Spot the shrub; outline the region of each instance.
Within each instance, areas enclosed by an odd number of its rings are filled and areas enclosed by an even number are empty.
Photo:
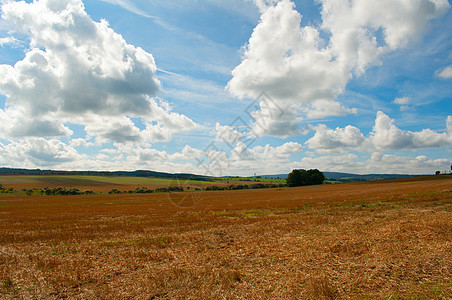
[[[150,193],[155,192],[151,189],[149,189],[145,187],[137,187],[134,192],[137,193]]]
[[[112,189],[107,193],[110,194],[121,194],[121,191],[118,189],[114,188]]]
[[[155,189],[155,192],[183,192],[184,190],[185,189],[181,186],[169,186],[165,187],[162,187]]]

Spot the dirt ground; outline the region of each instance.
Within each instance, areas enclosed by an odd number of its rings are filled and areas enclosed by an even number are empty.
[[[364,299],[452,299],[452,175],[381,181],[304,187],[250,190],[140,194],[64,196],[1,196],[0,201],[0,298],[50,299],[65,298],[88,299]]]

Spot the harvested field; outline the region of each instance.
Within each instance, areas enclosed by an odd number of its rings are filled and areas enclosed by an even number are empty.
[[[65,196],[7,196],[0,198],[0,298],[68,298],[206,299],[450,299],[452,295],[452,175],[371,182],[274,189],[173,193]]]
[[[91,190],[97,192],[107,192],[114,188],[124,191],[133,190],[138,187],[143,187],[154,188],[183,183],[183,185],[189,185],[197,186],[212,185],[211,182],[191,180],[182,180],[158,178],[140,177],[114,176],[90,176],[68,175],[4,175],[0,177],[0,182],[4,188],[23,189],[33,189],[56,188],[60,187],[65,188],[76,188],[80,190]]]

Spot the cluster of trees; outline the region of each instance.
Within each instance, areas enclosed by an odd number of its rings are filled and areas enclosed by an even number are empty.
[[[288,176],[286,180],[287,186],[291,187],[300,186],[313,185],[322,184],[325,179],[325,178],[324,174],[317,169],[303,170],[305,169],[294,169]]]

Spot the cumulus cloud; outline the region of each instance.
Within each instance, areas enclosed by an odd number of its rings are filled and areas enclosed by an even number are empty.
[[[220,176],[226,174],[251,175],[255,172],[269,172],[269,174],[276,172],[286,172],[289,168],[290,159],[292,155],[300,153],[303,148],[300,144],[293,142],[289,142],[277,147],[267,145],[263,146],[247,147],[243,142],[239,141],[234,145],[234,149],[214,146],[210,146],[202,150],[187,145],[180,151],[172,153],[163,150],[159,150],[148,147],[137,147],[127,144],[115,144],[116,148],[108,149],[104,149],[100,151],[111,163],[111,157],[118,157],[118,164],[126,162],[128,169],[147,169],[162,170],[179,173],[183,170],[197,174]]]
[[[452,145],[452,135],[449,133],[439,133],[429,129],[424,129],[419,132],[413,132],[399,129],[394,123],[394,120],[390,119],[387,115],[380,111],[378,111],[374,127],[370,137],[371,142],[377,150],[394,150],[417,149],[446,146]],[[449,115],[448,120],[451,119]]]
[[[339,172],[345,172],[361,174],[410,174],[433,174],[437,170],[442,170],[450,165],[449,159],[431,159],[424,155],[414,157],[400,156],[388,154],[384,154],[380,152],[374,152],[367,158],[360,157],[354,154],[334,155],[329,155],[314,157],[303,157],[300,161],[293,164],[293,168],[302,168],[306,169],[313,168],[317,168],[321,170],[325,170]]]
[[[344,128],[329,129],[324,125],[319,125],[316,130],[315,135],[306,142],[307,146],[312,149],[317,149],[321,153],[340,153],[346,151],[346,150],[357,149],[365,142],[365,138],[359,129],[353,126],[349,125]]]
[[[245,160],[252,160],[274,162],[283,160],[284,161],[288,160],[292,154],[296,154],[302,152],[303,146],[295,142],[287,142],[280,146],[276,147],[271,146],[268,144],[264,146],[256,146],[252,148],[247,148],[243,142],[238,142],[236,146],[232,152],[231,158],[239,163]]]
[[[449,66],[448,66],[439,70],[436,72],[436,76],[442,79],[448,79],[452,78],[452,65],[451,65]]]
[[[20,45],[20,41],[15,38],[11,36],[6,37],[0,38],[0,47],[3,47],[5,45],[9,45],[16,46]]]
[[[142,49],[126,43],[122,36],[112,31],[107,21],[95,22],[87,15],[81,0],[56,1],[50,0],[41,0],[30,3],[22,2],[8,2],[2,5],[2,18],[12,26],[16,32],[28,35],[30,42],[30,50],[26,53],[25,58],[14,65],[0,65],[0,92],[6,96],[6,106],[0,115],[3,137],[36,136],[58,137],[71,135],[71,131],[64,125],[69,122],[84,125],[88,135],[94,135],[100,141],[135,142],[148,142],[156,140],[168,140],[173,132],[192,129],[197,125],[185,116],[171,112],[167,103],[153,98],[160,89],[160,83],[155,74],[156,68],[153,56]],[[131,118],[138,118],[148,123],[145,130],[139,130]],[[156,130],[163,130],[164,134],[157,134]]]
[[[307,117],[311,119],[315,119],[330,116],[344,116],[350,114],[357,114],[357,108],[347,108],[338,102],[330,100],[320,99],[322,100],[317,100],[306,106],[302,109],[305,111]]]
[[[0,132],[0,136],[16,138],[23,137],[42,137],[69,136],[74,132],[60,122],[53,120],[51,116],[43,116],[40,118],[35,118],[30,116],[25,112],[17,110],[11,109],[4,110],[0,109],[0,128],[2,129]]]
[[[431,159],[424,155],[413,157],[406,157],[381,153],[377,152],[371,155],[371,158],[366,161],[363,165],[363,171],[366,172],[376,171],[380,173],[401,173],[424,174],[433,174],[437,170],[449,165],[450,162],[446,159]]]
[[[296,123],[297,107],[293,105],[280,106],[276,104],[275,100],[267,97],[262,97],[256,101],[255,100],[256,105],[254,105],[255,111],[250,110],[253,108],[249,107],[248,112],[253,118],[254,122],[251,126],[255,135],[259,137],[266,135],[284,138],[291,136],[300,134],[301,131]]]
[[[350,171],[352,166],[357,163],[358,156],[354,154],[348,153],[350,154],[336,155],[317,156],[309,157],[304,157],[298,162],[293,163],[293,168],[304,169],[314,169],[333,171],[343,172]],[[355,168],[355,173],[357,172]]]
[[[92,142],[87,141],[86,139],[81,138],[77,138],[75,139],[71,139],[69,145],[72,147],[88,147],[96,145]]]
[[[448,116],[446,122],[447,132],[440,133],[429,129],[424,129],[418,132],[414,132],[400,129],[395,124],[394,120],[379,110],[377,114],[374,126],[368,137],[365,137],[359,129],[353,126],[349,125],[344,128],[329,129],[324,125],[317,126],[315,135],[306,142],[307,147],[315,150],[320,153],[341,153],[348,150],[355,150],[365,152],[393,150],[422,149],[424,148],[448,146],[452,145],[452,116]]]
[[[231,94],[240,98],[247,97],[255,98],[264,91],[285,109],[286,114],[281,114],[280,118],[293,127],[298,123],[293,112],[303,111],[310,119],[330,115],[342,115],[357,112],[336,102],[336,97],[343,92],[350,79],[364,73],[369,66],[380,64],[382,55],[405,46],[411,41],[419,39],[425,31],[430,20],[444,14],[449,8],[448,0],[424,0],[408,2],[402,0],[392,1],[386,0],[373,3],[369,10],[369,2],[365,0],[354,1],[340,0],[322,0],[322,22],[319,28],[300,25],[302,16],[295,10],[294,3],[288,0],[279,1],[255,1],[262,13],[260,21],[254,30],[245,48],[242,61],[232,72],[233,76],[227,87]],[[265,130],[275,136],[284,136],[284,130],[272,130]],[[331,35],[326,41],[321,37],[321,30]],[[267,125],[274,126],[279,120]]]
[[[221,125],[217,122],[216,127],[216,139],[197,159],[200,164],[205,166],[208,175],[221,175],[221,173],[226,171],[230,174],[251,174],[255,172],[286,172],[289,161],[292,155],[300,153],[304,148],[301,144],[294,142],[288,142],[276,147],[272,146],[268,144],[264,146],[252,146],[255,141],[258,134],[246,125],[244,130],[243,125],[238,123],[234,126]],[[223,142],[229,146],[224,150],[221,144],[215,144]]]
[[[228,125],[221,125],[217,121],[215,130],[216,134],[216,140],[219,141],[223,141],[229,144],[235,144],[239,141],[244,137],[244,133],[240,132],[240,128],[234,128]]]
[[[84,159],[86,159],[86,156],[80,154],[73,148],[58,140],[54,139],[47,140],[42,138],[27,138],[17,142],[11,142],[6,145],[0,143],[0,163],[3,165],[22,167],[53,166]]]

